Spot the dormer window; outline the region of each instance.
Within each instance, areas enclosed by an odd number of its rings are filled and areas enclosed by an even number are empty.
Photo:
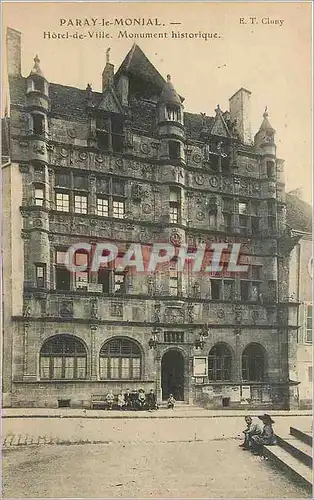
[[[45,87],[44,80],[38,78],[33,80],[34,88],[35,91],[38,91],[42,93],[45,93]]]
[[[121,115],[115,114],[111,114],[111,116],[98,116],[96,119],[96,128],[98,147],[100,150],[105,151],[123,152],[124,137],[123,128],[123,119]]]
[[[166,112],[167,120],[171,121],[175,121],[179,122],[181,118],[180,113],[180,109],[176,107],[168,106],[166,110]]]

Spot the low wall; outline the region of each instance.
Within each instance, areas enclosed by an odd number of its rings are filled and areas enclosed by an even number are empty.
[[[63,404],[75,408],[90,408],[91,400],[92,395],[106,395],[111,389],[115,395],[121,391],[124,392],[128,389],[133,390],[142,388],[146,392],[153,388],[155,391],[155,382],[146,380],[144,381],[113,381],[65,382],[23,382],[14,384],[11,400],[7,399],[11,407],[21,407],[28,408],[37,407],[56,408]]]

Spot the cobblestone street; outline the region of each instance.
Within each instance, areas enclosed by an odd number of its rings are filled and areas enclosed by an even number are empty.
[[[7,418],[3,420],[4,449],[3,454],[3,498],[69,497],[98,498],[130,497],[134,498],[161,497],[203,498],[307,498],[308,494],[304,489],[295,484],[285,475],[274,468],[269,462],[239,449],[243,418],[152,418],[127,419],[101,418],[51,418],[39,419]],[[277,428],[283,433],[297,418],[277,416],[276,421]],[[298,417],[298,424],[304,427],[310,427],[311,417]]]

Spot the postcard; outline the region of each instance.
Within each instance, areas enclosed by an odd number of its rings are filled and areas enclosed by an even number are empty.
[[[2,428],[3,498],[310,498],[312,487],[312,81],[312,2],[162,2],[158,3],[94,2],[43,2],[3,2],[2,87],[2,222]]]

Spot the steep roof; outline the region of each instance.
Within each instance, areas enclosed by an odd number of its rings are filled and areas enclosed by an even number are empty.
[[[276,131],[275,130],[271,125],[268,119],[268,117],[267,106],[263,115],[263,120],[262,122],[259,130],[261,131],[263,130],[267,131],[266,130]]]
[[[30,73],[30,76],[37,76],[44,77],[44,75],[40,67],[40,60],[37,54],[34,59],[34,65]]]
[[[124,73],[138,77],[142,79],[147,80],[161,90],[162,90],[165,84],[165,80],[153,65],[138,45],[134,44],[123,61],[115,74],[115,82],[117,82],[120,75]]]
[[[86,111],[86,90],[54,83],[49,83],[49,94],[51,101],[51,112],[54,116],[71,121],[86,122],[88,118]],[[130,104],[133,126],[136,128],[145,130],[148,134],[156,132],[156,113],[155,104],[135,99],[134,97],[130,100]],[[26,86],[26,78],[19,76],[9,76],[10,100],[11,104],[16,105],[24,106],[25,102]],[[194,113],[184,112],[184,122],[187,130],[187,134],[190,139],[196,140],[200,140],[200,134],[204,126],[203,117],[198,113]],[[103,94],[99,92],[92,92],[92,97],[95,107],[100,104]],[[206,116],[205,120],[207,128],[210,130],[214,121],[213,117]]]
[[[170,75],[167,75],[167,81],[164,85],[163,89],[160,95],[159,102],[162,103],[170,105],[181,105],[181,100],[174,87],[171,81],[171,79]]]
[[[298,193],[293,191],[286,194],[287,212],[287,224],[291,229],[303,232],[312,233],[312,206],[299,198]]]

